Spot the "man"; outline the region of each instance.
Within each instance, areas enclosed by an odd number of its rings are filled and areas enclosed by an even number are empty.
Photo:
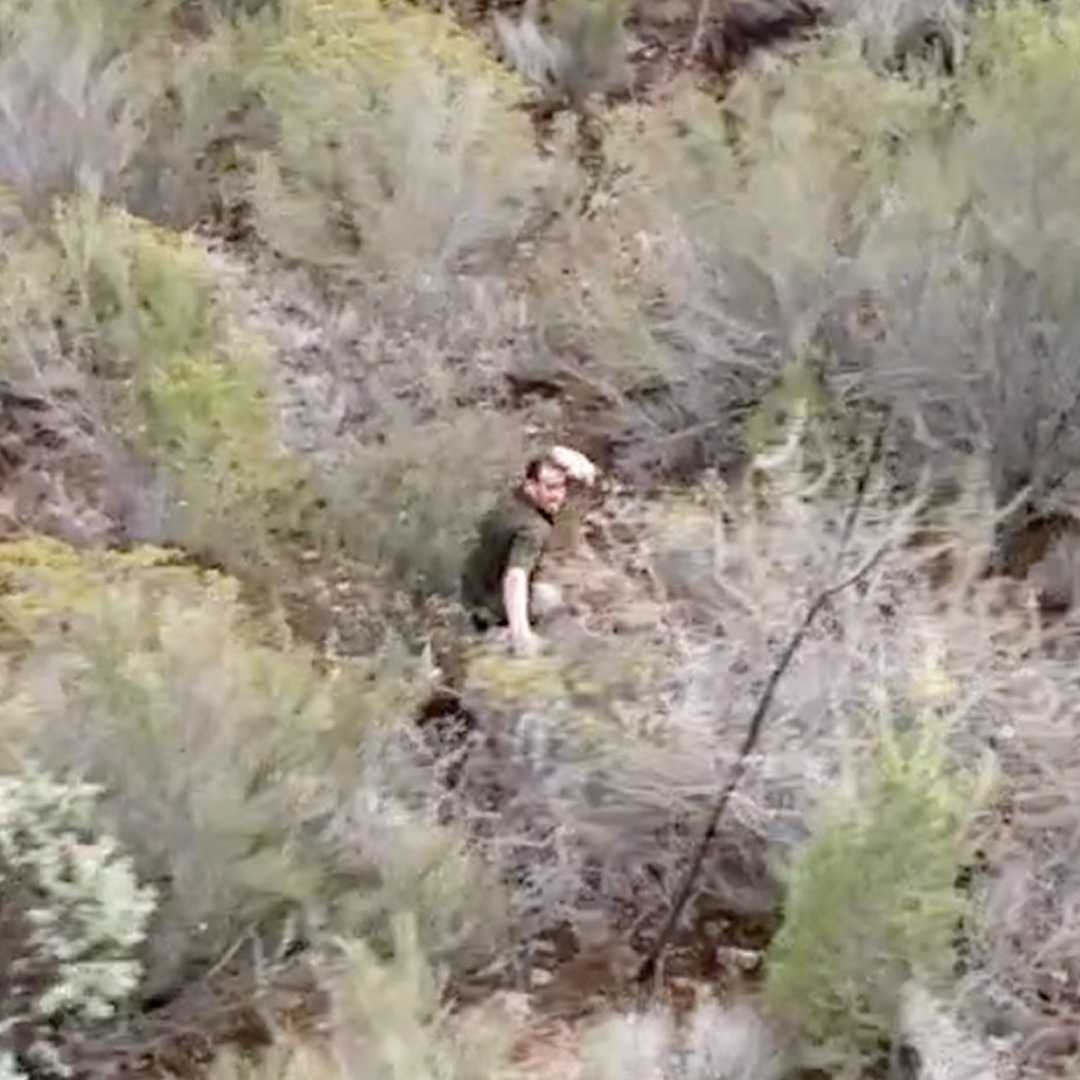
[[[558,445],[547,454],[530,460],[521,483],[503,495],[481,523],[478,536],[465,564],[462,580],[462,600],[471,613],[474,626],[481,631],[500,626],[507,627],[511,646],[517,655],[532,655],[541,645],[532,624],[554,615],[562,605],[557,588],[535,579],[553,528],[566,501],[570,480],[592,485],[597,469],[585,455]]]

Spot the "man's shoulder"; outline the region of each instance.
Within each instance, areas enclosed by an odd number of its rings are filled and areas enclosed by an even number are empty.
[[[512,490],[501,494],[487,513],[486,520],[497,527],[517,531],[525,529],[543,532],[550,528],[550,524],[540,512],[525,501],[518,492]]]

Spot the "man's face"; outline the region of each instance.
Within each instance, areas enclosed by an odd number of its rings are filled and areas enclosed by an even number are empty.
[[[536,478],[526,481],[525,488],[528,495],[539,508],[549,514],[554,514],[560,509],[565,500],[567,492],[567,475],[563,470],[552,464],[545,464],[541,468]]]

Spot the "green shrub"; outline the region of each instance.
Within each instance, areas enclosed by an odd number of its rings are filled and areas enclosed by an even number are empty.
[[[6,1076],[68,1075],[70,1064],[64,1045],[87,1029],[109,1019],[138,986],[143,970],[137,955],[155,905],[156,891],[137,882],[129,856],[121,854],[114,838],[100,833],[95,811],[102,789],[93,785],[56,779],[29,762],[18,775],[0,775],[0,927],[2,931],[0,986],[0,1030],[10,1051]]]
[[[925,704],[925,711],[882,718],[870,768],[847,781],[846,790],[829,801],[812,836],[798,855],[791,871],[783,925],[768,949],[767,996],[772,1007],[806,1040],[843,1061],[863,1061],[874,1056],[895,1029],[901,989],[912,977],[938,987],[952,979],[958,921],[966,910],[966,902],[956,889],[957,874],[971,855],[969,825],[982,806],[988,774],[956,769],[947,759],[941,719]],[[924,698],[934,689],[924,681],[920,691]]]
[[[69,620],[93,614],[100,603],[102,586],[135,581],[146,594],[181,589],[200,589],[219,580],[219,574],[191,569],[180,561],[181,553],[143,545],[126,552],[103,549],[80,550],[49,536],[32,536],[0,544],[0,623],[3,651],[11,659],[53,634],[59,636]]]
[[[355,287],[358,275],[407,274],[418,288],[444,271],[499,255],[528,227],[552,168],[537,155],[528,119],[513,106],[521,102],[524,85],[489,58],[481,45],[443,16],[372,1],[299,0],[285,5],[281,35],[253,52],[250,80],[278,115],[280,139],[274,151],[259,156],[254,189],[257,226],[266,242],[285,257],[340,276],[339,285]]]
[[[165,485],[166,499],[156,536],[224,569],[269,595],[320,609],[319,621],[348,619],[332,609],[336,601],[317,598],[324,575],[345,577],[365,595],[356,612],[367,625],[366,640],[394,598],[381,591],[383,585],[411,600],[456,593],[458,567],[484,498],[523,455],[521,422],[492,412],[472,412],[455,401],[455,382],[420,345],[396,344],[391,358],[373,356],[364,376],[370,389],[386,379],[387,415],[366,426],[364,443],[352,445],[339,438],[318,465],[282,447],[268,345],[237,322],[222,297],[206,255],[193,240],[143,223],[122,211],[78,200],[57,208],[55,243],[31,242],[12,252],[0,278],[12,288],[0,301],[0,333],[15,381],[42,387],[48,394],[57,383],[73,385],[103,427],[116,433]],[[430,401],[437,415],[418,429],[411,406],[392,400],[404,392]],[[378,363],[394,359],[395,369],[385,373]],[[418,365],[415,379],[402,364]]]
[[[303,527],[305,468],[280,446],[265,350],[258,340],[240,331],[219,301],[206,258],[195,243],[85,198],[60,204],[55,213],[55,242],[41,240],[14,252],[0,276],[9,289],[0,326],[14,375],[43,387],[74,385],[103,428],[117,432],[134,451],[152,463],[171,495],[160,531],[173,541],[262,584],[272,580],[281,558],[280,539]]]
[[[260,38],[263,47],[254,70],[256,78],[285,109],[300,108],[313,113],[319,110],[309,95],[312,77],[343,87],[362,88],[375,95],[398,77],[411,74],[418,58],[426,57],[434,66],[460,82],[467,78],[490,83],[508,104],[521,99],[526,85],[497,64],[482,45],[451,17],[389,0],[286,0],[282,3],[280,21],[271,33]]]
[[[146,951],[149,992],[161,991],[216,961],[241,935],[263,942],[268,956],[300,935],[337,930],[382,939],[388,915],[405,904],[419,915],[425,943],[435,957],[476,945],[497,927],[498,893],[485,887],[490,906],[475,907],[477,870],[452,832],[425,823],[392,795],[400,781],[384,751],[423,690],[408,661],[390,651],[328,668],[278,623],[255,618],[238,600],[235,580],[173,568],[138,568],[131,556],[125,565],[44,545],[37,565],[30,544],[23,544],[8,577],[9,609],[30,593],[37,602],[20,605],[23,648],[5,688],[5,753],[35,755],[50,768],[75,771],[105,788],[103,805],[144,879],[154,882],[162,894]]]

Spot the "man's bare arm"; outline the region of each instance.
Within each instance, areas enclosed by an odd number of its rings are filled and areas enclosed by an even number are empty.
[[[527,571],[519,567],[510,567],[503,578],[503,598],[511,639],[515,642],[523,642],[531,636],[528,608],[529,584]]]

